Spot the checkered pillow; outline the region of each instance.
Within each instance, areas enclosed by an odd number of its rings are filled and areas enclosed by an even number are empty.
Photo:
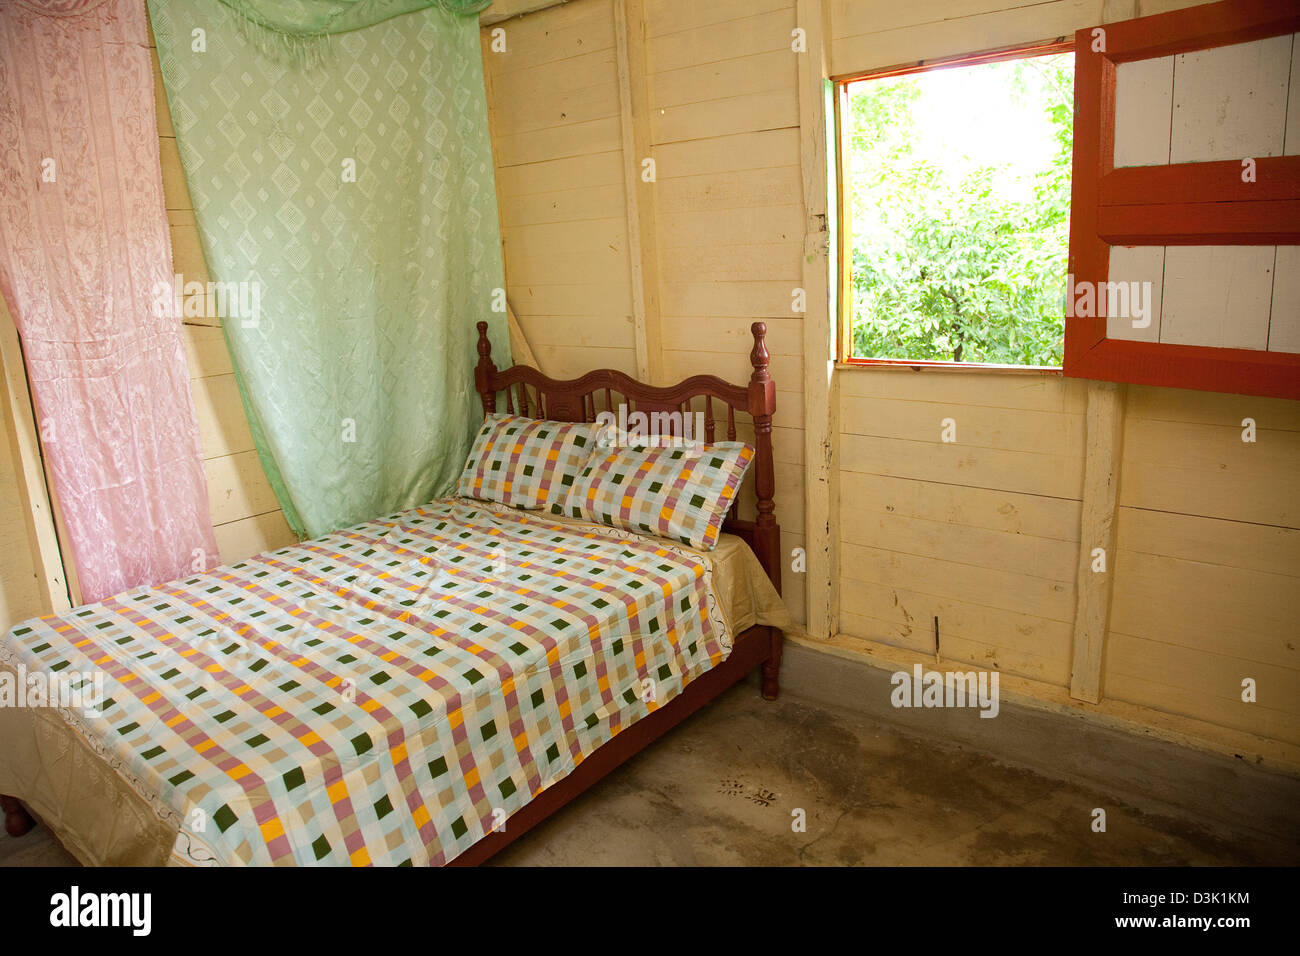
[[[475,439],[457,487],[459,496],[496,502],[522,509],[541,509],[550,504],[563,502],[566,494],[590,456],[598,427],[590,424],[548,421],[503,414],[493,414],[486,419]]]
[[[755,454],[752,447],[735,441],[689,447],[621,447],[596,449],[561,506],[551,505],[552,512],[628,530],[676,540],[703,550],[712,550],[716,544],[723,519],[741,484],[746,469]]]

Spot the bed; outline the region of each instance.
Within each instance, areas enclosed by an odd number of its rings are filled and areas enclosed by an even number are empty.
[[[753,324],[752,379],[741,387],[707,375],[656,388],[609,369],[559,381],[528,367],[495,368],[484,322],[480,323],[475,386],[486,412],[557,422],[588,422],[628,407],[671,429],[698,418],[709,444],[752,427],[752,493],[733,506],[710,550],[560,514],[532,512],[467,497],[446,498],[206,573],[16,626],[0,645],[0,669],[11,675],[97,673],[106,682],[91,711],[65,699],[46,706],[0,707],[0,788],[8,833],[24,833],[38,816],[84,864],[178,865],[470,865],[483,862],[756,668],[764,697],[776,698],[785,614],[780,598],[780,530],[775,519],[771,427],[775,401],[762,323]]]

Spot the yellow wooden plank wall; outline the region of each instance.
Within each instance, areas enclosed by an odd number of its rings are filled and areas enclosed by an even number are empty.
[[[43,613],[31,541],[24,516],[26,505],[19,497],[22,493],[9,435],[0,435],[0,631],[23,620]],[[0,421],[8,425],[6,416],[0,415]]]
[[[655,204],[665,377],[672,381],[705,371],[742,383],[749,379],[750,323],[766,321],[779,409],[774,441],[778,483],[777,511],[789,549],[802,545],[802,322],[791,310],[793,289],[801,283],[802,210],[795,63],[790,48],[794,0],[740,0],[704,5],[682,0],[654,0],[645,6],[651,153],[656,165]],[[613,4],[610,0],[574,0],[566,4],[485,28],[483,38],[509,299],[545,371],[566,377],[604,366],[635,373],[634,328]],[[793,611],[802,618],[803,584],[794,578],[787,596]],[[492,51],[493,29],[504,29],[506,52]],[[753,434],[742,415],[740,437]]]
[[[244,409],[240,400],[219,319],[186,318],[184,329],[191,381],[207,477],[210,511],[223,562],[233,562],[267,549],[283,547],[297,541],[283,515],[256,454]],[[172,245],[174,272],[183,276],[183,282],[209,281],[191,201],[184,178],[155,48],[153,55],[156,106],[164,191]]]
[[[1085,398],[1079,383],[996,375],[920,375],[850,370],[841,381],[842,631],[932,653],[936,615],[943,656],[1063,686],[1069,686]],[[1300,680],[1295,623],[1300,617],[1300,511],[1295,495],[1300,464],[1300,410],[1296,403],[1166,389],[1132,388],[1128,392],[1111,619],[1104,660],[1103,696],[1289,743],[1300,742]],[[1181,0],[1013,2],[1009,0],[921,0],[909,5],[832,0],[832,70],[842,73],[1050,38],[1091,24],[1191,6]],[[939,420],[950,416],[957,422],[957,444],[940,443]],[[1260,423],[1257,443],[1241,442],[1242,418]],[[1258,682],[1258,703],[1241,701],[1243,677]]]
[[[665,373],[669,381],[709,372],[743,384],[749,377],[750,324],[758,319],[767,323],[772,375],[778,389],[773,438],[777,485],[776,509],[786,552],[803,545],[802,318],[792,311],[793,290],[802,284],[803,219],[796,61],[790,37],[795,25],[794,0],[732,0],[704,5],[687,0],[650,0],[645,6],[651,143],[658,179],[653,191],[658,228],[660,307],[662,313]],[[786,601],[797,620],[803,620],[805,592],[801,578],[787,573]]]
[[[1115,587],[1102,690],[1108,696],[1289,742],[1300,741],[1300,633],[1300,496],[1300,402],[1131,386],[1128,395],[1118,529]],[[1242,702],[1242,679],[1257,681],[1258,702]],[[1242,421],[1249,417],[1257,424],[1256,442],[1244,442]]]
[[[850,370],[840,371],[839,436],[841,633],[933,654],[936,618],[943,657],[1068,689],[1072,658],[1087,399],[1086,384],[1049,375]],[[1294,622],[1300,618],[1300,507],[1294,499],[1300,464],[1300,407],[1295,403],[1135,387],[1128,391],[1113,605],[1104,665],[1103,697],[1290,743],[1300,742],[1300,697]],[[792,547],[802,543],[802,319],[790,313],[790,293],[801,282],[802,205],[796,63],[789,47],[795,16],[793,0],[645,0],[660,302],[668,378],[706,371],[744,380],[749,321],[767,321],[777,388],[778,515]],[[627,270],[553,248],[546,264],[573,283],[561,309],[519,307],[539,279],[535,258],[511,252],[512,231],[540,213],[596,221],[603,237],[622,236],[617,77],[612,54],[610,0],[574,0],[563,7],[504,22],[517,57],[534,64],[536,85],[505,87],[502,55],[486,52],[512,302],[567,374],[601,364],[603,347],[632,367]],[[923,0],[903,5],[876,0],[831,0],[830,69],[839,74],[1071,35],[1078,28],[1193,5],[1187,0]],[[787,602],[802,616],[803,582],[787,573]],[[1241,702],[1242,677],[1258,680],[1259,703]],[[1244,416],[1260,423],[1257,443],[1239,441]],[[578,151],[573,175],[556,181],[564,151]],[[941,441],[941,422],[950,417],[957,427],[956,443]],[[532,136],[541,151],[535,159],[521,148]],[[568,314],[604,317],[579,326]]]
[[[509,302],[544,371],[556,377],[572,377],[594,368],[611,367],[635,374],[634,329],[612,0],[579,0],[483,30],[484,70],[488,88]],[[493,30],[503,31],[504,51],[492,52]]]
[[[938,651],[944,657],[1063,686],[1069,685],[1083,469],[1086,384],[1053,376],[872,370],[842,371],[839,437],[842,631],[927,653]],[[955,442],[943,441],[946,420],[955,428]]]

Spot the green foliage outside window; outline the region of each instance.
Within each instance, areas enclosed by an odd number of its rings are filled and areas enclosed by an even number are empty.
[[[1022,163],[974,161],[956,149],[937,156],[918,147],[917,112],[930,73],[867,81],[850,86],[847,149],[852,228],[853,356],[1026,365],[1060,365],[1064,328],[1063,301],[1067,266],[1073,102],[1073,56],[1067,53],[957,69],[999,71],[994,82],[1022,112],[1051,126],[1034,132],[1052,137],[1050,161],[1025,174]],[[995,144],[1013,157],[1017,142]]]

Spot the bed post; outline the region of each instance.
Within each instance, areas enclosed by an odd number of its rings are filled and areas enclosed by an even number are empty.
[[[12,837],[19,837],[31,830],[35,824],[34,820],[17,798],[6,795],[0,795],[0,809],[4,813],[6,833]]]
[[[480,321],[476,325],[478,332],[477,350],[479,358],[475,371],[476,389],[480,396],[485,416],[495,412],[496,392],[493,382],[497,369],[491,358],[491,344],[488,334],[488,322]]]
[[[749,385],[749,411],[754,421],[756,453],[754,465],[757,512],[754,534],[754,545],[757,556],[779,593],[781,589],[782,560],[779,528],[774,515],[775,482],[771,440],[772,416],[775,410],[775,387],[768,370],[770,357],[765,343],[766,325],[761,321],[750,325],[754,343],[750,358],[754,370]],[[776,699],[779,691],[778,675],[782,652],[782,632],[776,628],[769,628],[770,644],[769,658],[762,663],[762,695],[768,699]]]

